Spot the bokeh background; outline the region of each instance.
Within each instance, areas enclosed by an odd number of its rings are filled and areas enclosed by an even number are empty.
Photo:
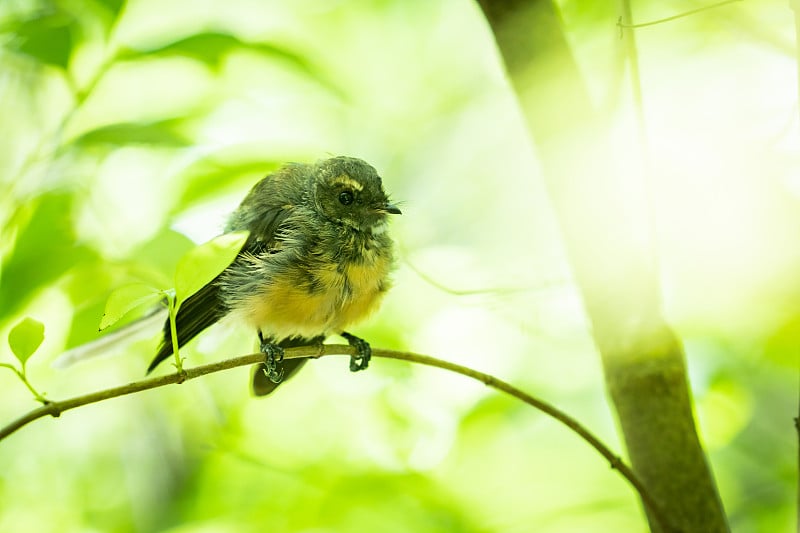
[[[156,347],[158,334],[116,346],[106,356],[61,370],[50,366],[61,352],[95,338],[106,297],[114,289],[131,281],[169,288],[177,259],[191,247],[218,234],[228,213],[258,179],[285,161],[312,161],[340,153],[364,158],[376,167],[405,214],[392,220],[399,253],[394,288],[379,313],[354,331],[380,347],[422,352],[494,374],[565,409],[622,453],[601,370],[530,141],[479,8],[469,0],[172,0],[3,0],[0,5],[0,362],[15,362],[5,340],[11,327],[25,315],[45,323],[46,341],[27,366],[32,382],[56,400],[140,379]],[[0,443],[0,531],[108,532],[504,532],[647,531],[633,490],[586,443],[546,416],[460,376],[394,361],[376,360],[365,374],[351,375],[345,358],[324,358],[266,400],[252,399],[243,368],[41,419]],[[791,422],[797,410],[800,339],[800,151],[794,14],[785,0],[745,0],[638,30],[649,157],[652,228],[657,237],[667,315],[685,341],[700,430],[735,532],[774,532],[794,529],[797,439]],[[641,172],[641,162],[613,3],[561,0],[564,22],[596,106],[606,111],[620,172]],[[191,366],[254,351],[253,333],[228,323],[212,328],[183,352]],[[37,406],[13,374],[0,368],[0,424]],[[639,23],[703,7],[697,1],[644,2],[632,4]]]

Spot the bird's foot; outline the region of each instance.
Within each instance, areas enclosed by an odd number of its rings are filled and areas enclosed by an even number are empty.
[[[274,343],[264,339],[259,331],[260,348],[261,352],[265,354],[264,369],[264,373],[271,382],[277,384],[283,380],[284,374],[284,369],[282,364],[284,356],[284,348]]]
[[[357,354],[350,357],[350,370],[353,372],[364,370],[368,367],[372,352],[370,344],[366,341],[347,332],[344,332],[340,335],[349,342],[348,343],[356,349]]]

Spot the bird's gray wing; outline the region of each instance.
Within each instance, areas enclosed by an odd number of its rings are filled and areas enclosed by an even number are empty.
[[[179,348],[184,345],[198,334],[225,316],[229,310],[225,305],[220,293],[219,279],[226,273],[223,272],[183,302],[176,317],[176,329]],[[244,255],[259,255],[274,244],[277,230],[290,213],[283,205],[265,210],[248,228],[230,228],[233,229],[250,229],[250,235],[237,256],[227,269],[232,267],[242,260]],[[172,336],[168,318],[164,323],[162,341],[154,358],[148,367],[147,372],[151,372],[164,360],[173,354]]]

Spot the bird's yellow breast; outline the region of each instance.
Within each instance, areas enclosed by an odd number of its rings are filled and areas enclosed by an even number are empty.
[[[322,335],[340,333],[350,325],[366,317],[375,310],[388,287],[388,275],[391,268],[391,258],[373,252],[364,254],[361,261],[347,262],[343,264],[331,263],[322,263],[299,270],[291,270],[276,276],[263,291],[247,300],[241,311],[248,322],[268,336],[278,340],[290,337],[301,337],[310,338]],[[300,281],[310,279],[311,283]]]

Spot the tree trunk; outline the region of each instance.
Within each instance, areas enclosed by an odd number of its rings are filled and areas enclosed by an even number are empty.
[[[722,504],[695,428],[682,344],[663,318],[654,240],[651,234],[647,198],[640,183],[626,181],[624,174],[614,172],[607,125],[594,110],[564,34],[560,18],[551,0],[478,0],[492,30],[528,126],[558,216],[570,262],[592,325],[595,342],[601,355],[607,388],[614,404],[634,470],[664,510],[673,528],[680,531],[710,533],[729,531]],[[663,531],[649,514],[651,531]]]

